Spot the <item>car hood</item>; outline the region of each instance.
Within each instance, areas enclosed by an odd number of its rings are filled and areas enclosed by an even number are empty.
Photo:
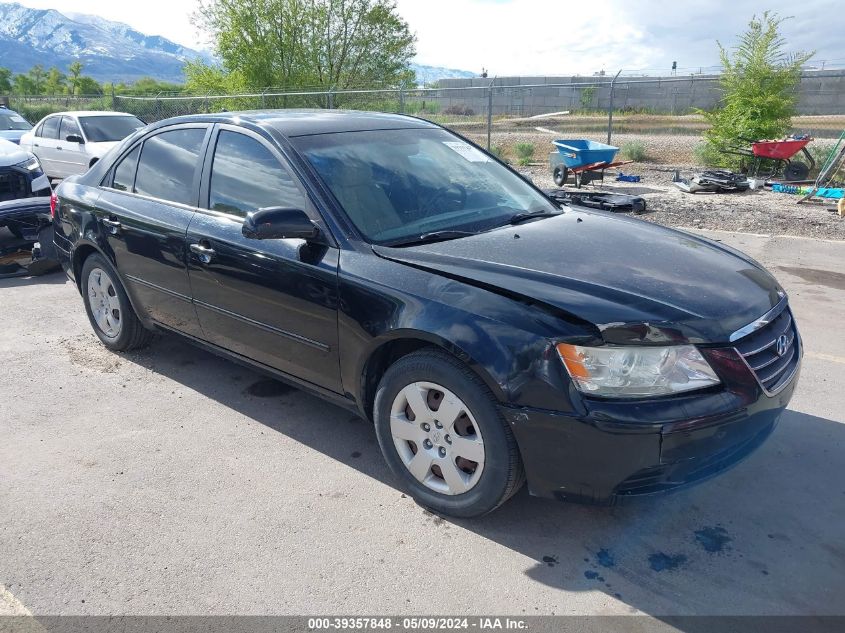
[[[630,218],[579,210],[568,210],[558,216],[516,226],[509,226],[470,237],[404,248],[372,247],[379,256],[437,273],[521,299],[596,326],[607,343],[726,343],[732,333],[763,315],[780,301],[785,294],[775,279],[755,261],[730,247],[687,233]]]
[[[31,153],[23,149],[18,145],[10,141],[0,138],[0,167],[6,167],[18,164],[27,160],[33,157]]]
[[[28,130],[2,130],[0,133],[0,139],[12,142],[14,144],[18,144],[21,138]]]

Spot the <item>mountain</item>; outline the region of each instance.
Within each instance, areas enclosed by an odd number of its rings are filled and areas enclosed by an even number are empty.
[[[52,9],[32,9],[16,3],[0,3],[0,66],[9,68],[16,73],[27,72],[34,64],[41,64],[46,69],[55,66],[65,72],[70,63],[78,59],[84,66],[83,73],[101,81],[128,82],[144,77],[152,77],[159,80],[177,82],[184,81],[182,69],[186,61],[198,58],[211,61],[212,57],[209,53],[186,48],[163,37],[144,34],[123,23],[114,22],[92,15],[73,13],[64,14]],[[440,67],[412,64],[419,83],[429,83],[446,78],[475,76],[473,72]]]
[[[165,81],[182,82],[184,78],[182,69],[186,61],[197,58],[210,59],[209,54],[181,46],[163,37],[146,35],[125,24],[109,21],[92,15],[64,14],[52,9],[32,9],[16,3],[0,3],[0,65],[18,73],[28,71],[34,64],[40,64],[46,69],[54,65],[65,72],[69,64],[76,60],[83,62],[83,73],[101,81],[130,81],[146,76]]]
[[[439,67],[423,65],[413,63],[409,65],[416,72],[417,82],[420,84],[427,84],[432,83],[440,79],[451,78],[470,78],[478,76],[477,74],[469,71]]]

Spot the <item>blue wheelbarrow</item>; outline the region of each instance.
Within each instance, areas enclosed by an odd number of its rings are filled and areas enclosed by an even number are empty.
[[[620,148],[598,142],[581,139],[574,140],[560,140],[552,141],[558,151],[550,153],[550,166],[555,184],[560,187],[564,185],[570,173],[574,175],[576,187],[594,180],[603,180],[604,170],[633,162],[634,161],[614,161]]]

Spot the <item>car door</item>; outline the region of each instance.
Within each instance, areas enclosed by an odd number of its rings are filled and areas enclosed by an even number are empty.
[[[49,116],[43,120],[36,130],[33,140],[32,152],[40,161],[43,169],[48,176],[54,177],[59,175],[60,166],[57,161],[57,147],[59,128],[61,120],[61,116]]]
[[[61,118],[57,147],[57,162],[61,177],[84,173],[88,168],[88,158],[85,152],[85,144],[68,140],[68,137],[75,136],[83,139],[82,132],[75,118],[66,115]]]
[[[160,324],[191,336],[201,337],[201,331],[191,299],[187,271],[185,238],[187,228],[196,210],[203,152],[211,126],[199,124],[173,127],[152,133],[123,153],[104,181],[97,211],[118,271],[124,279],[135,308]]]
[[[200,209],[188,226],[189,274],[195,307],[206,339],[219,346],[330,390],[341,391],[337,335],[338,251],[335,247],[318,246],[299,239],[256,240],[244,237],[242,230],[243,220],[249,211],[269,207],[284,207],[305,210],[317,223],[322,222],[304,190],[280,153],[260,136],[233,126],[222,125],[206,153]]]

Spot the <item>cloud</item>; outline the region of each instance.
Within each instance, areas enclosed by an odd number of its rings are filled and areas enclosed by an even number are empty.
[[[617,70],[667,72],[675,60],[684,73],[718,65],[717,39],[729,46],[761,6],[756,0],[715,0],[692,3],[672,3],[666,0],[591,0],[581,4],[559,0],[397,0],[399,11],[418,35],[418,63],[476,71],[487,68],[492,75],[563,75]],[[27,6],[98,15],[107,19],[124,22],[145,33],[161,35],[186,46],[199,47],[205,43],[189,20],[198,7],[198,0],[146,0],[142,5],[121,1],[107,3],[97,0],[18,0]],[[833,6],[829,0],[803,0],[800,7],[785,0],[770,0],[765,5],[783,15],[797,15],[782,28],[792,50],[818,50],[816,60],[829,60],[845,68],[845,43],[838,20],[829,18]]]
[[[664,0],[594,0],[585,6],[553,0],[398,0],[399,11],[418,34],[418,62],[427,64],[456,67],[479,72],[483,66],[493,75],[562,75],[600,71],[632,70],[669,71],[673,60],[683,69],[690,71],[718,65],[717,40],[729,46],[755,13],[761,13],[759,2],[749,0],[673,4]],[[817,59],[837,60],[840,66],[845,65],[845,44],[836,21],[822,18],[831,11],[828,0],[804,0],[799,16],[785,23],[783,30],[791,49],[818,50]],[[766,5],[783,15],[791,15],[795,4],[780,0],[772,0]]]

